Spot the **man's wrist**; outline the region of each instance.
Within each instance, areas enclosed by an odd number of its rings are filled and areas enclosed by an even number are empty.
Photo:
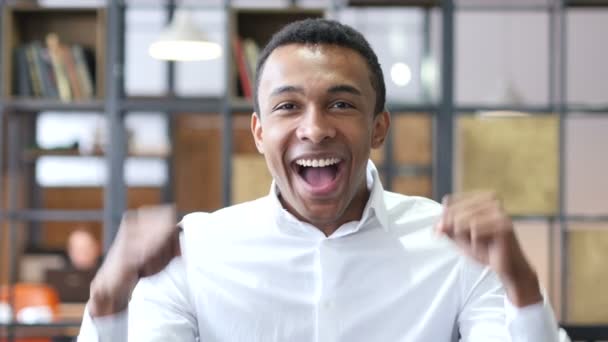
[[[87,304],[88,311],[92,317],[100,317],[104,316],[113,315],[123,311],[127,308],[128,304],[128,300],[121,298],[117,298],[99,293],[95,293],[91,292],[91,296]]]
[[[138,276],[133,273],[125,273],[115,272],[105,275],[102,269],[96,276],[91,285],[90,292],[90,298],[87,304],[89,312],[93,317],[112,315],[126,310],[133,290],[138,280]]]
[[[538,278],[536,274],[533,270],[530,269],[515,276],[505,277],[503,281],[508,299],[514,306],[519,308],[539,303],[543,301],[543,297],[541,292]]]

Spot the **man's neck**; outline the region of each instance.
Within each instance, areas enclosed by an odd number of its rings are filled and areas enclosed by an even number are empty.
[[[282,196],[278,193],[279,200],[284,208],[299,220],[311,224],[322,232],[323,232],[326,237],[330,236],[343,225],[349,222],[362,220],[363,212],[370,198],[370,189],[368,191],[366,181],[362,185],[340,217],[336,220],[332,222],[315,222],[307,219],[302,216],[290,205],[286,202]]]
[[[323,225],[315,226],[324,233],[326,237],[330,236],[343,225],[346,223],[354,221],[359,221],[362,219],[364,210],[366,205],[370,198],[370,192],[365,185],[356,194],[340,219],[334,223]]]

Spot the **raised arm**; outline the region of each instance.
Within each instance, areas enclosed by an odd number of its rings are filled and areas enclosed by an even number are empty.
[[[463,277],[465,305],[459,318],[461,332],[464,341],[498,341],[525,342],[529,341],[558,342],[558,328],[550,308],[542,296],[537,275],[526,259],[515,235],[513,224],[496,195],[488,192],[451,195],[444,198],[444,212],[436,230],[453,240],[463,253],[479,264],[487,267],[483,272],[464,271]],[[507,333],[509,337],[500,338],[502,332]]]
[[[191,309],[183,262],[182,258],[175,258],[180,255],[179,230],[174,222],[175,213],[173,207],[153,207],[126,213],[116,238],[102,266],[91,285],[91,293],[78,341],[126,341],[129,335],[129,340],[158,341],[174,340],[187,341],[194,341],[196,334],[196,319]]]

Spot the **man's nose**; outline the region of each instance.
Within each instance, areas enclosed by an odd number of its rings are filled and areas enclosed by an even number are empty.
[[[307,141],[318,144],[325,140],[335,137],[336,131],[334,126],[323,111],[317,108],[311,108],[305,112],[299,125],[297,132],[298,138],[303,141]]]

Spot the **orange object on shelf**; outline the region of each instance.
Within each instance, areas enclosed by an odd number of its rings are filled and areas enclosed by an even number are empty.
[[[52,314],[52,318],[53,320],[57,319],[59,311],[59,298],[57,292],[50,286],[42,284],[36,284],[20,283],[13,286],[14,294],[14,304],[13,315],[18,315],[21,310],[34,307],[47,307]],[[0,303],[9,303],[9,288],[3,285],[0,289]],[[15,342],[50,342],[51,338],[16,338]],[[0,338],[0,342],[6,342],[7,338]]]

